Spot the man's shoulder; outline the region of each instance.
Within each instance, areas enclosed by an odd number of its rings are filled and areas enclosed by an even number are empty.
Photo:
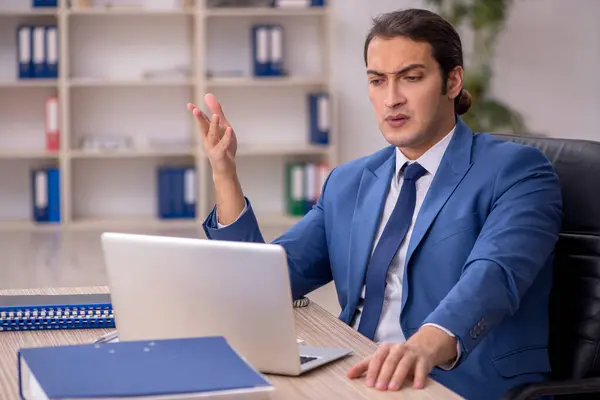
[[[504,137],[496,136],[489,133],[479,133],[474,135],[472,156],[474,163],[481,162],[491,167],[500,168],[503,166],[514,164],[533,164],[537,165],[542,164],[551,167],[550,162],[544,153],[537,147],[516,142]]]

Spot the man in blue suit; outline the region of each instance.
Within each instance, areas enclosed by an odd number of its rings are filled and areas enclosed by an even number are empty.
[[[364,49],[369,94],[382,132],[390,146],[373,154],[334,168],[327,178],[316,206],[299,222],[275,241],[287,251],[293,298],[298,298],[334,280],[342,310],[339,318],[379,344],[377,352],[347,371],[350,379],[366,375],[366,384],[381,390],[398,390],[405,381],[412,378],[414,388],[422,388],[428,375],[468,399],[497,399],[509,388],[520,383],[543,380],[549,371],[548,344],[548,299],[551,286],[553,247],[557,241],[562,219],[560,184],[550,162],[536,149],[498,140],[485,133],[474,135],[459,117],[469,109],[471,97],[463,87],[462,42],[451,25],[433,12],[412,9],[384,14],[375,20]],[[210,119],[192,104],[187,106],[197,118],[213,173],[217,204],[203,225],[210,239],[264,242],[250,201],[243,195],[235,167],[236,137],[215,96],[206,95],[206,103],[214,114]]]

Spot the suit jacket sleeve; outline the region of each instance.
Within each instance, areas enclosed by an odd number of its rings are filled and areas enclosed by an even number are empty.
[[[535,279],[541,269],[549,265],[562,223],[562,203],[560,186],[554,170],[549,162],[540,151],[532,147],[524,147],[505,163],[496,177],[491,211],[465,264],[459,280],[439,305],[426,319],[423,323],[434,323],[445,327],[456,335],[461,345],[462,360],[476,347],[491,329],[517,310],[521,299]],[[476,325],[479,331],[477,335],[469,334]]]
[[[332,170],[323,187],[322,194],[313,208],[297,223],[289,230],[271,243],[283,246],[287,254],[288,265],[293,299],[297,299],[326,284],[332,280],[327,242],[325,230],[325,198],[327,191],[327,184],[334,171]],[[246,198],[246,209],[235,222],[219,229],[215,206],[202,225],[208,239],[218,240],[241,241],[247,242],[265,243],[250,201]]]

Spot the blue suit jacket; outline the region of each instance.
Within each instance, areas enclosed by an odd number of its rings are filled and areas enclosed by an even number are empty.
[[[562,223],[562,200],[558,179],[549,161],[535,148],[499,140],[488,134],[474,134],[458,117],[457,127],[418,215],[409,245],[404,273],[400,325],[407,338],[427,322],[439,324],[453,332],[461,343],[462,355],[456,367],[448,372],[436,367],[430,376],[468,399],[497,399],[510,387],[522,382],[542,380],[550,369],[548,353],[548,302],[551,287],[553,252]],[[317,204],[304,218],[274,242],[283,246],[287,252],[293,297],[298,298],[334,279],[342,311],[339,318],[350,324],[364,283],[367,264],[395,165],[394,147],[390,146],[376,153],[334,168],[327,179]],[[249,209],[234,224],[218,230],[214,208],[204,223],[205,232],[210,239],[262,242],[262,237],[249,201]]]

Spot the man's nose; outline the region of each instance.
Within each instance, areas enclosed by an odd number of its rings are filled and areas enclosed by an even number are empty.
[[[386,108],[394,108],[398,106],[402,105],[406,102],[406,98],[403,93],[398,83],[392,81],[388,86],[386,95],[385,104]]]

